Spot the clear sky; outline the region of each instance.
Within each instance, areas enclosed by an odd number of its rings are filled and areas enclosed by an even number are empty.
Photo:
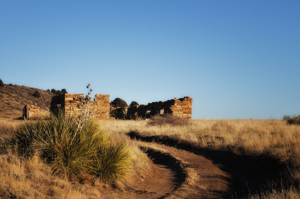
[[[25,0],[0,0],[0,77],[4,83],[22,85],[44,89],[59,89],[66,88],[69,93],[86,93],[86,86],[89,82],[95,93],[109,94],[112,101],[117,96],[129,103],[134,100],[141,104],[156,101],[163,101],[177,97],[191,96],[193,100],[193,118],[226,119],[249,119],[280,119],[285,115],[300,114],[300,0],[227,0],[113,0],[109,1],[93,0],[86,1],[72,0],[68,1],[60,0],[37,1]]]

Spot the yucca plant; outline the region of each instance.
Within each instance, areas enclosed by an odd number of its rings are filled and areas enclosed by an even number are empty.
[[[26,122],[18,128],[14,134],[12,141],[17,145],[17,147],[19,154],[27,156],[29,156],[33,155],[34,150],[33,145],[34,142],[40,138],[38,137],[42,135],[41,132],[44,132],[47,127],[45,122],[41,120],[36,121],[38,122]]]
[[[53,115],[47,120],[39,120],[35,122],[26,122],[15,132],[14,139],[20,154],[29,157],[36,153],[47,163],[51,165],[54,173],[63,175],[64,177],[81,174],[93,174],[105,181],[112,181],[118,179],[122,179],[126,173],[128,173],[130,165],[130,154],[127,148],[127,146],[121,143],[112,143],[110,136],[106,132],[102,131],[97,123],[88,114],[84,114],[84,117],[64,117],[64,115],[61,111],[57,116]],[[87,110],[83,113],[89,113],[87,104]]]
[[[130,169],[129,165],[130,165],[131,158],[130,151],[129,151],[127,146],[121,143],[115,143],[117,144],[112,144],[111,143],[109,147],[99,147],[99,148],[92,163],[92,174],[96,175],[98,177],[103,181],[106,182],[110,182],[116,180],[121,180],[129,173]]]
[[[17,131],[14,137],[20,153],[26,156],[32,156],[36,151],[44,161],[52,166],[54,174],[55,173],[66,175],[76,175],[82,173],[90,173],[95,175],[105,181],[112,181],[117,179],[121,179],[129,172],[130,164],[130,153],[126,145],[121,143],[112,143],[109,135],[100,129],[99,125],[92,120],[88,121],[82,128],[80,132],[77,131],[78,125],[78,121],[73,118],[64,118],[61,113],[58,117],[53,116],[48,120],[40,120],[35,123],[26,123],[19,129]]]
[[[39,137],[40,139],[33,144],[41,156],[45,161],[53,166],[53,171],[57,173],[72,174],[76,174],[89,172],[92,159],[94,155],[97,151],[99,146],[106,147],[109,142],[109,137],[106,133],[101,131],[98,125],[93,120],[87,121],[80,131],[77,131],[78,125],[78,121],[73,118],[64,119],[66,118],[61,117],[55,118],[55,117],[49,121],[49,128],[44,132],[44,136]]]

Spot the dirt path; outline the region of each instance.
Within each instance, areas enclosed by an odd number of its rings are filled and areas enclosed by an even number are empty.
[[[170,194],[170,198],[243,198],[255,193],[262,193],[269,190],[279,188],[279,190],[290,187],[291,185],[289,181],[285,182],[281,180],[290,178],[286,173],[288,168],[286,164],[282,164],[278,160],[271,157],[260,155],[237,155],[230,151],[223,151],[213,150],[206,148],[200,148],[189,143],[166,136],[144,136],[136,132],[131,132],[127,134],[133,139],[139,140],[140,145],[147,148],[152,148],[157,151],[162,151],[177,159],[186,174],[186,178],[180,186]],[[272,186],[270,186],[270,182],[272,182]]]
[[[286,165],[281,165],[276,160],[269,157],[261,156],[238,156],[228,151],[216,151],[198,148],[188,143],[165,136],[143,136],[136,132],[127,133],[141,148],[153,162],[152,166],[149,171],[149,175],[141,177],[136,176],[131,182],[131,184],[126,184],[122,192],[114,190],[111,195],[104,194],[105,198],[178,198],[242,198],[246,197],[251,193],[261,193],[269,189],[266,185],[266,182],[279,182],[277,177],[281,175],[284,170]],[[286,185],[280,184],[280,186],[290,186]]]
[[[164,195],[164,197],[169,198],[221,198],[227,195],[229,191],[229,185],[230,177],[227,173],[223,171],[216,165],[215,165],[209,160],[201,156],[196,155],[190,152],[158,144],[151,143],[147,143],[139,142],[141,147],[145,148],[147,154],[153,159],[154,163],[159,164],[168,164],[169,168],[174,167],[172,170],[174,171],[176,178],[177,185],[173,191]]]
[[[119,191],[107,192],[108,190],[104,191],[103,198],[159,198],[222,198],[227,197],[230,192],[230,175],[220,169],[218,165],[213,164],[212,161],[188,151],[167,146],[160,144],[136,141],[141,148],[154,163],[150,169],[151,169],[150,175],[139,178],[137,177],[133,179],[131,184],[125,184],[125,187]]]

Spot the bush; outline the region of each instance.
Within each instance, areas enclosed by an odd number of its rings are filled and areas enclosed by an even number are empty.
[[[63,89],[60,91],[61,90],[51,89],[51,92],[56,95],[62,95],[68,92],[67,91],[66,89]],[[48,88],[48,90],[49,90],[49,89]]]
[[[287,124],[292,125],[293,124],[300,125],[300,115],[296,116],[292,116],[294,117],[287,116],[283,116],[285,117],[282,119],[286,120]]]
[[[118,143],[120,144],[112,144],[108,147],[103,147],[98,150],[95,158],[92,164],[93,172],[93,174],[101,179],[102,181],[107,182],[111,182],[115,180],[124,178],[129,171],[128,167],[125,166],[130,164],[130,152],[127,147],[126,145],[122,144]]]
[[[54,94],[56,94],[56,90],[55,89],[51,89],[51,92]]]
[[[148,125],[152,125],[154,126],[158,125],[159,126],[166,125],[166,124],[174,126],[184,126],[189,124],[189,120],[188,119],[184,119],[174,116],[170,114],[168,114],[164,116],[155,116],[151,117],[149,123],[148,121]]]
[[[106,132],[99,130],[99,125],[94,122],[94,120],[87,120],[84,124],[76,118],[65,118],[61,112],[57,117],[52,115],[49,120],[39,120],[36,122],[27,122],[16,131],[14,137],[14,142],[16,143],[18,152],[26,157],[30,157],[37,153],[46,163],[51,165],[54,173],[69,177],[81,174],[92,174],[100,178],[104,181],[110,181],[118,179],[122,179],[129,170],[130,156],[128,149],[123,143],[112,143],[110,136]]]
[[[4,87],[4,84],[2,80],[0,78],[0,87]]]
[[[124,108],[128,106],[128,104],[123,99],[119,98],[115,98],[111,103],[111,104],[113,107],[117,107]]]
[[[138,106],[140,104],[138,102],[134,101],[132,101],[129,106]]]
[[[62,94],[68,93],[67,92],[67,90],[65,88],[60,91]]]
[[[41,98],[41,95],[39,91],[35,91],[33,95],[33,96],[37,98]]]

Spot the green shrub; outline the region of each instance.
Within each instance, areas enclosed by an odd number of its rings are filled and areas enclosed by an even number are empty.
[[[46,128],[46,124],[44,121],[40,120],[35,123],[33,121],[27,122],[22,125],[18,128],[14,134],[13,141],[16,143],[19,154],[26,156],[32,156],[34,152],[33,145],[34,141],[39,139],[37,138],[42,135],[41,132],[44,132]]]
[[[188,119],[184,119],[174,116],[170,114],[165,114],[167,115],[161,116],[157,115],[150,118],[148,125],[159,126],[165,125],[167,124],[173,126],[184,126],[189,124],[189,120]]]
[[[285,117],[282,119],[286,120],[287,124],[292,125],[293,124],[300,125],[300,115],[296,116],[292,116],[294,117],[287,116],[283,116]]]
[[[62,95],[68,92],[67,91],[66,89],[63,89],[60,91],[61,90],[51,89],[51,92],[56,95]],[[49,89],[48,88],[48,90],[49,90]]]
[[[52,115],[49,120],[40,120],[36,122],[27,122],[16,131],[14,138],[19,153],[25,156],[29,157],[36,153],[47,163],[51,165],[54,173],[66,176],[71,176],[85,173],[95,175],[105,181],[110,181],[118,179],[122,179],[129,170],[130,166],[130,155],[126,146],[121,143],[112,143],[109,135],[105,132],[100,130],[99,125],[93,120],[88,120],[84,123],[76,118],[66,118],[60,113],[57,117]]]
[[[119,98],[115,98],[111,103],[111,104],[113,107],[117,107],[124,108],[128,106],[128,104],[123,99]]]
[[[68,93],[67,92],[67,90],[65,88],[60,91],[62,94]]]
[[[4,84],[2,80],[0,78],[0,87],[4,87]]]
[[[138,102],[134,101],[132,101],[129,106],[138,106],[140,104]]]
[[[57,91],[55,89],[51,89],[51,92],[54,94],[56,94]]]
[[[130,170],[128,166],[130,163],[130,151],[129,151],[127,146],[121,143],[116,143],[118,144],[112,144],[108,147],[101,147],[97,152],[96,157],[94,160],[92,165],[93,169],[93,174],[100,178],[102,181],[106,182],[110,182],[118,179],[122,179]]]
[[[39,91],[35,91],[33,95],[33,96],[37,98],[41,98],[41,95]]]

